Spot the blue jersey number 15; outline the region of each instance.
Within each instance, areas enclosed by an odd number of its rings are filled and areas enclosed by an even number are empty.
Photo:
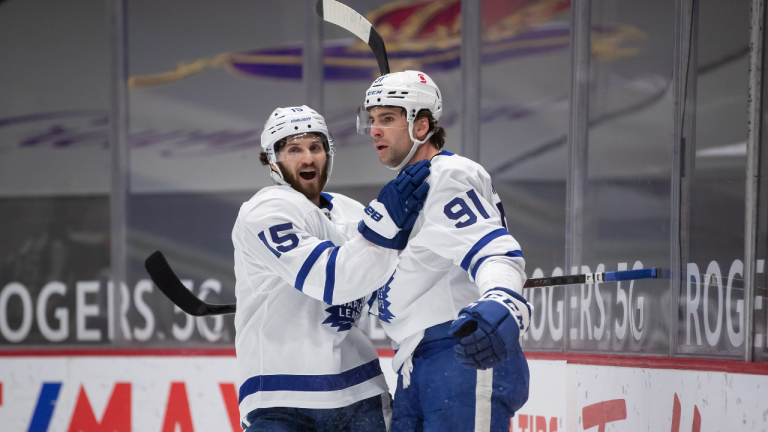
[[[257,235],[267,248],[279,259],[282,254],[279,252],[286,253],[295,248],[299,242],[298,236],[293,233],[282,235],[278,234],[282,231],[293,229],[292,223],[288,222],[289,223],[280,224],[270,227],[269,230],[272,242],[277,245],[276,249],[271,247],[265,236],[264,231],[261,232]]]

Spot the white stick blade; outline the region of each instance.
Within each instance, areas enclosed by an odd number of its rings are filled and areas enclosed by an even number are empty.
[[[323,18],[327,21],[337,25],[353,33],[367,44],[369,41],[371,25],[364,17],[349,7],[335,0],[323,0]]]

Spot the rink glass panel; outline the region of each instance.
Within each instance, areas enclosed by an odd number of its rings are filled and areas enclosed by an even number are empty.
[[[670,188],[674,108],[672,73],[674,62],[674,3],[662,1],[637,3],[608,0],[592,1],[591,18],[591,49],[589,84],[587,149],[580,266],[568,270],[571,274],[669,266]],[[666,355],[669,350],[669,282],[665,280],[642,280],[630,282],[569,286],[566,298],[569,320],[563,336],[568,338],[569,350],[574,352],[631,353]]]
[[[750,5],[746,2],[725,3],[711,0],[701,0],[698,12],[698,36],[691,66],[696,66],[696,73],[691,72],[690,78],[695,80],[695,97],[686,104],[695,114],[695,134],[691,137],[696,158],[692,161],[688,229],[681,228],[683,265],[689,276],[681,282],[679,301],[678,353],[686,355],[739,359],[744,357],[744,290],[743,279],[745,186],[749,57],[748,49],[749,35]],[[689,238],[686,248],[685,235]]]
[[[37,345],[51,347],[76,344],[101,345],[109,343],[108,306],[109,302],[107,281],[110,267],[109,232],[109,146],[108,142],[109,60],[105,2],[90,0],[73,4],[45,1],[3,2],[0,11],[0,115],[0,350]]]
[[[752,330],[754,332],[753,361],[758,362],[768,362],[768,272],[765,267],[765,262],[768,250],[768,175],[768,153],[765,134],[763,134],[761,143],[760,162],[761,173],[759,180],[757,243],[757,271],[755,281],[754,322]],[[768,88],[763,85],[763,102],[768,96]],[[768,120],[763,116],[762,131],[768,126]]]
[[[268,77],[253,77],[236,71],[227,64],[215,64],[214,57],[277,46],[302,45],[302,15],[294,13],[299,2],[157,2],[132,0],[127,3],[128,63],[132,86],[129,91],[130,143],[130,196],[128,204],[128,289],[130,293],[127,321],[129,334],[124,340],[125,346],[200,347],[231,347],[235,336],[233,316],[193,318],[180,311],[156,288],[151,285],[144,267],[145,258],[156,250],[162,251],[176,273],[194,293],[211,303],[235,303],[235,283],[231,232],[240,206],[261,188],[271,184],[266,169],[259,164],[260,138],[263,123],[275,107],[303,105],[301,81]],[[175,74],[168,82],[145,81],[152,74],[175,71],[179,62],[206,64],[197,74]],[[140,310],[137,300],[147,305]]]
[[[493,51],[499,39],[505,37],[487,29],[494,15],[487,9],[483,10],[484,27],[481,75],[481,93],[479,161],[490,175],[504,208],[508,230],[520,244],[526,263],[526,273],[530,278],[562,274],[565,239],[565,200],[570,62],[568,40],[570,21],[570,11],[567,2],[540,1],[532,3],[520,12],[519,27],[513,39],[521,46],[533,46],[505,54]],[[523,294],[535,308],[533,328],[524,338],[523,345],[526,350],[563,351],[563,287],[523,290]]]
[[[180,277],[209,302],[235,302],[231,232],[240,204],[271,182],[258,161],[260,131],[268,114],[277,106],[303,105],[305,92],[300,77],[255,75],[232,69],[219,55],[302,46],[304,2],[158,2],[127,1],[128,75],[134,77],[169,72],[172,80],[129,90],[130,197],[128,204],[128,276],[123,303],[127,308],[122,347],[232,347],[234,335],[233,317],[192,319],[181,313],[150,283],[142,262],[154,249],[163,251]],[[637,5],[605,0],[593,0],[588,178],[582,268],[564,269],[566,170],[570,61],[567,43],[556,32],[569,28],[570,13],[544,0],[530,3],[539,21],[520,29],[520,38],[551,37],[548,49],[485,59],[482,66],[481,157],[505,206],[508,226],[525,253],[528,276],[619,269],[620,264],[669,267],[671,187],[674,107],[674,4],[657,1]],[[11,60],[0,68],[0,236],[0,295],[3,299],[0,334],[2,349],[24,346],[110,345],[117,313],[108,307],[119,291],[108,285],[110,261],[109,50],[105,4],[89,1],[67,6],[48,1],[15,1],[0,5],[0,57]],[[738,262],[743,259],[744,192],[749,4],[700,1],[696,58],[695,136],[685,267],[692,262],[701,274],[719,268],[721,276],[706,289],[700,276],[698,305],[689,313],[689,300],[695,305],[695,279],[683,284],[677,300],[668,298],[668,281],[654,281],[525,291],[535,309],[533,329],[523,343],[527,350],[560,351],[567,337],[573,352],[667,354],[670,326],[677,329],[677,355],[739,359],[745,345],[738,343],[743,309]],[[323,112],[336,139],[337,154],[329,188],[367,204],[395,173],[379,165],[369,137],[356,135],[353,115],[373,76],[325,80]],[[446,150],[460,152],[461,78],[459,62],[428,71],[444,93],[445,112],[440,122],[448,132]],[[755,360],[765,361],[768,332],[766,275],[758,260],[755,319]],[[757,259],[764,260],[768,238],[768,184],[762,175]],[[325,43],[340,44],[351,36],[336,26],[324,24]],[[345,2],[364,15],[390,3],[384,1],[358,0]],[[375,319],[370,336],[380,348],[389,345]],[[198,73],[184,75],[176,66],[184,62],[201,67]],[[676,306],[678,322],[670,322],[670,308]],[[768,165],[768,153],[763,148],[763,173]],[[45,287],[43,314],[37,313]],[[560,320],[568,309],[568,326]]]

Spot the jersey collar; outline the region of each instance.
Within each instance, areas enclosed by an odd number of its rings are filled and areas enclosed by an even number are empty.
[[[321,192],[320,197],[320,208],[327,208],[328,210],[332,210],[333,206],[332,199],[333,201],[333,196],[327,193],[323,192]]]

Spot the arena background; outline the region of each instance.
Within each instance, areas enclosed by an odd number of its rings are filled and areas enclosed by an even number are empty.
[[[678,0],[631,2],[612,0],[411,0],[398,1],[344,0],[346,4],[365,15],[385,37],[393,71],[416,69],[429,73],[443,92],[447,150],[478,160],[490,173],[505,207],[509,230],[522,245],[529,277],[659,266],[683,278],[525,290],[535,309],[533,325],[523,344],[532,364],[532,399],[512,422],[511,430],[540,431],[606,429],[767,430],[765,387],[768,383],[768,311],[764,263],[768,241],[768,190],[762,128],[763,1]],[[159,249],[192,291],[210,302],[234,303],[233,251],[230,234],[240,204],[272,182],[258,160],[262,124],[274,107],[308,104],[325,115],[338,148],[329,189],[368,203],[394,174],[379,164],[368,137],[355,134],[355,112],[378,69],[366,45],[314,15],[314,0],[162,0],[0,1],[0,430],[235,430],[233,317],[191,318],[173,306],[150,281],[142,261]],[[386,367],[392,349],[375,317],[366,324]],[[481,21],[480,31],[462,33],[462,22]]]

